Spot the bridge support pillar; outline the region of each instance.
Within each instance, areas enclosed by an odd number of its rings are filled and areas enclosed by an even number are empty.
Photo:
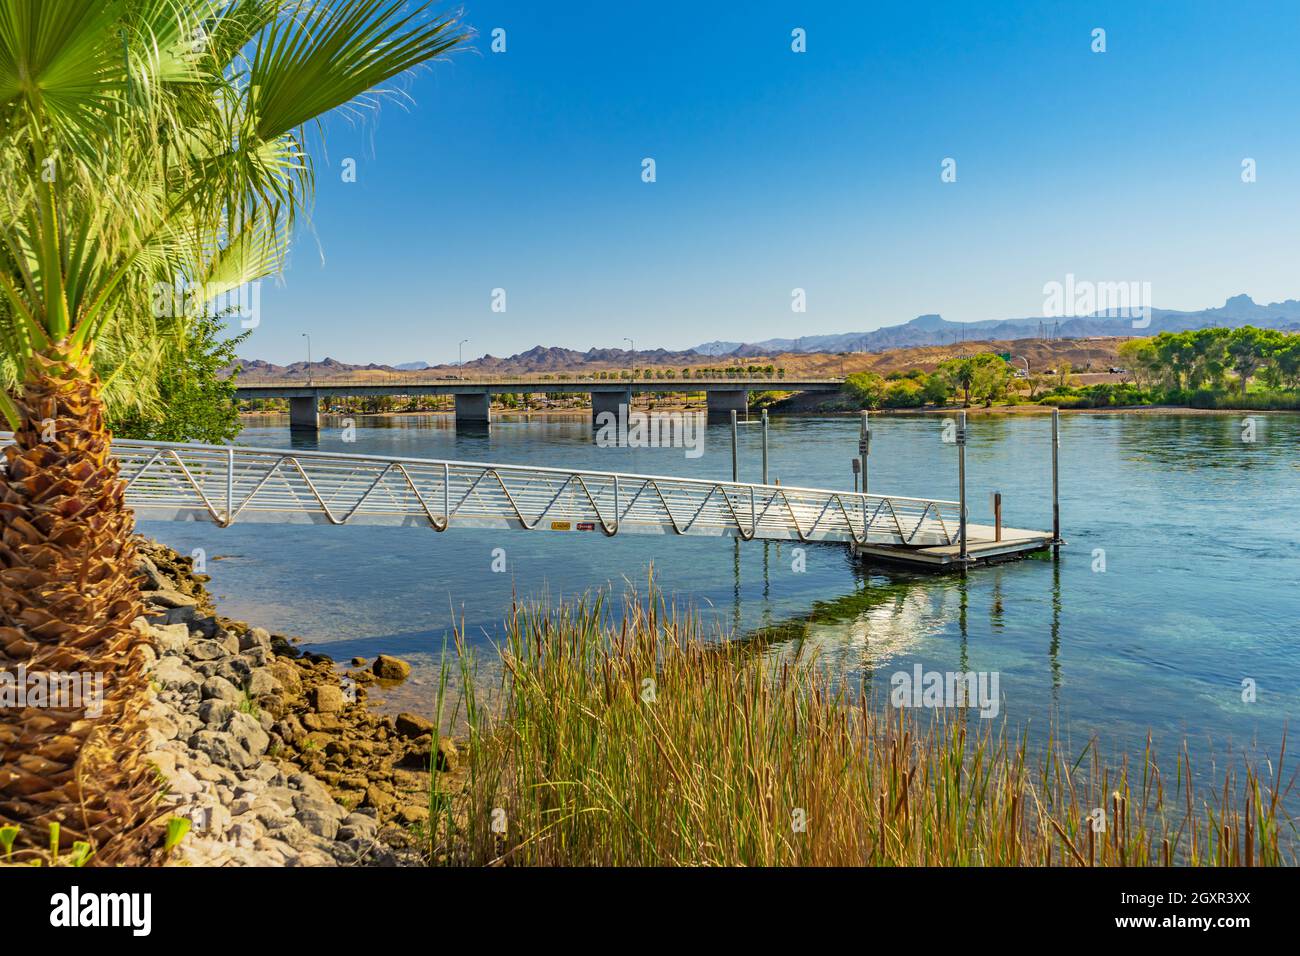
[[[710,422],[725,422],[730,420],[730,414],[733,410],[742,418],[747,414],[749,394],[748,389],[708,389],[707,394],[707,417]]]
[[[611,391],[591,391],[593,426],[597,427],[601,426],[601,414],[608,413],[614,416],[614,425],[617,429],[620,419],[620,404],[630,411],[632,400],[632,393],[631,389]],[[622,414],[627,415],[627,410]]]
[[[319,417],[318,413],[319,399],[318,394],[313,392],[310,396],[290,397],[290,427],[292,431],[305,431],[316,432],[319,427]]]
[[[455,421],[457,426],[485,427],[490,423],[490,410],[491,402],[490,395],[487,391],[471,393],[455,393]]]

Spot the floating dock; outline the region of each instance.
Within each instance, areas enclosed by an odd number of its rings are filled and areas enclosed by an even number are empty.
[[[851,546],[854,555],[884,562],[940,571],[960,569],[964,565],[968,567],[1011,560],[1051,548],[1053,544],[1052,532],[1007,528],[1003,528],[998,539],[995,527],[981,524],[967,524],[967,555],[963,562],[960,543],[910,547],[869,543]]]

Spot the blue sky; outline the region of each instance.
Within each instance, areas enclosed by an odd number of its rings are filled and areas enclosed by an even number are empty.
[[[534,3],[467,0],[465,19],[479,31],[476,48],[422,71],[408,84],[412,106],[389,102],[362,124],[330,119],[311,233],[299,233],[283,281],[263,283],[260,324],[239,354],[282,363],[302,359],[309,331],[314,354],[352,362],[454,361],[463,337],[466,359],[548,345],[680,348],[717,338],[737,340],[873,329],[931,312],[959,321],[1042,314],[1044,283],[1066,279],[1149,282],[1158,307],[1197,309],[1245,291],[1261,302],[1300,296],[1300,60],[1300,6],[1294,3],[1204,2],[1052,3]],[[791,30],[806,30],[807,53],[791,52]],[[806,289],[807,312],[791,312],[793,288]],[[491,32],[506,30],[506,53],[490,53]],[[1093,28],[1106,30],[1106,53],[1091,52]],[[1257,182],[1241,182],[1244,158],[1256,160]],[[657,182],[641,181],[644,157],[655,159]],[[943,159],[956,160],[956,182],[941,182]],[[506,289],[506,312],[490,309],[494,288]],[[356,182],[342,182],[341,164],[356,160]]]

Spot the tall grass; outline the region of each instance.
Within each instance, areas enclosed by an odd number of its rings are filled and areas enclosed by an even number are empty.
[[[1278,805],[1284,791],[1279,765],[1271,781],[1246,768],[1240,778],[1229,774],[1212,800],[1197,796],[1185,753],[1176,759],[1171,775],[1159,770],[1150,746],[1135,761],[1108,768],[1092,746],[1071,760],[1054,741],[1036,751],[960,711],[915,717],[912,711],[880,711],[808,660],[776,663],[738,645],[706,640],[696,616],[671,609],[653,587],[644,601],[632,595],[616,616],[602,597],[549,607],[515,606],[507,622],[502,681],[487,707],[460,634],[455,710],[470,732],[467,775],[454,793],[432,789],[431,859],[453,865],[1058,865],[1276,864],[1290,860],[1290,825]],[[445,666],[438,707],[452,696]]]

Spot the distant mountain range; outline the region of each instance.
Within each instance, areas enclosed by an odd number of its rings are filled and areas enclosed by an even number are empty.
[[[1190,312],[1152,308],[1150,326],[1135,330],[1132,318],[1100,315],[1054,318],[1032,317],[959,322],[951,322],[936,314],[922,315],[908,322],[871,331],[771,339],[750,343],[716,340],[694,347],[700,355],[745,357],[794,352],[878,352],[896,348],[950,344],[966,339],[1025,340],[1045,334],[1060,338],[1071,338],[1154,335],[1164,331],[1176,332],[1216,326],[1233,327],[1252,325],[1263,328],[1300,330],[1300,299],[1262,305],[1255,303],[1248,294],[1239,294],[1228,299],[1222,307]]]
[[[423,361],[408,362],[390,366],[377,364],[351,365],[329,358],[311,364],[311,373],[321,377],[357,372],[399,373],[421,371],[447,374],[533,374],[585,366],[595,369],[624,369],[634,364],[641,366],[679,366],[700,363],[701,356],[693,351],[670,351],[662,349],[629,351],[615,348],[594,348],[584,352],[562,348],[537,346],[527,351],[505,358],[488,355],[464,363],[463,368],[453,364],[433,365]],[[260,360],[238,359],[234,364],[246,379],[300,378],[308,374],[307,362],[296,362],[284,367]]]
[[[630,366],[689,365],[713,358],[756,358],[788,353],[882,352],[895,349],[952,344],[968,340],[1025,340],[1046,336],[1065,339],[1142,336],[1219,326],[1236,327],[1247,325],[1300,332],[1300,299],[1260,305],[1245,293],[1230,297],[1223,306],[1196,311],[1152,309],[1150,325],[1135,330],[1132,318],[1097,315],[1056,319],[1036,317],[951,322],[936,314],[923,315],[907,322],[870,331],[770,339],[754,342],[712,341],[681,352],[661,349],[632,351],[614,348],[593,348],[583,352],[571,349],[539,346],[505,358],[488,355],[464,363],[462,371],[483,374],[532,374],[584,367],[595,369],[626,368]],[[413,361],[390,366],[377,364],[352,365],[329,358],[311,364],[312,373],[323,376],[355,372],[394,373],[424,371],[457,374],[457,365]],[[248,379],[299,378],[309,371],[306,361],[280,366],[263,361],[239,359],[236,364]]]

